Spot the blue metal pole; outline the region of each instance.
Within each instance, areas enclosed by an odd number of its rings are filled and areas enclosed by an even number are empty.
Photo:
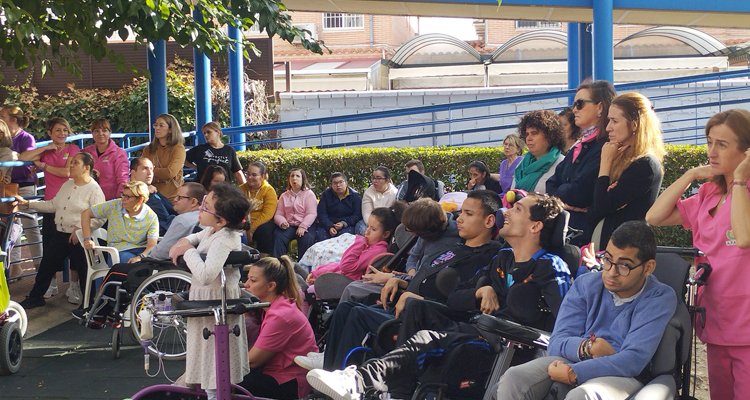
[[[579,38],[579,23],[568,23],[568,32],[567,65],[568,89],[575,89],[581,81],[580,72],[579,45],[580,47]]]
[[[163,39],[152,43],[153,49],[147,51],[147,64],[150,75],[148,87],[149,111],[149,131],[152,132],[151,127],[156,118],[160,115],[168,112],[167,90],[166,77],[166,43]]]
[[[230,118],[232,127],[240,127],[245,125],[244,72],[243,53],[241,41],[242,37],[240,29],[230,25],[228,28],[228,36],[237,42],[233,44],[229,51],[228,59],[230,97]],[[234,146],[235,150],[245,150],[245,133],[238,133],[231,136],[231,143],[242,143]]]
[[[614,83],[613,50],[613,0],[598,0],[593,2],[594,40],[594,78],[597,80],[606,80]]]
[[[580,81],[582,81],[593,77],[593,63],[592,44],[591,25],[586,23],[581,23],[579,26],[579,75]]]
[[[196,144],[205,143],[205,139],[201,133],[201,129],[204,124],[212,120],[211,99],[211,70],[210,59],[203,53],[194,48],[195,93],[196,113]],[[195,9],[193,13],[194,19],[200,22],[204,21],[201,10]]]

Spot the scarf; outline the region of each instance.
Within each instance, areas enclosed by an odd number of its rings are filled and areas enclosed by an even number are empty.
[[[581,152],[583,143],[587,143],[592,141],[596,139],[599,133],[598,127],[594,126],[583,131],[581,138],[572,146],[573,155],[571,161],[574,162],[577,158]]]
[[[521,163],[515,171],[514,175],[515,179],[515,188],[525,190],[530,192],[534,191],[537,184],[542,175],[548,171],[551,166],[555,163],[561,153],[559,149],[552,147],[547,154],[536,160],[530,152],[525,155]]]

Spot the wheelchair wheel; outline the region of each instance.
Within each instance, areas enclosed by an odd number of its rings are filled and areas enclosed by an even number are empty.
[[[121,328],[113,328],[111,348],[113,357],[115,359],[119,359],[122,342]]]
[[[138,312],[149,306],[148,297],[158,292],[170,295],[190,290],[191,277],[189,273],[178,270],[166,270],[153,275],[144,280],[133,295],[130,311],[130,327],[135,338],[140,338],[141,322]],[[156,317],[152,318],[153,335],[152,344],[148,346],[148,351],[155,356],[168,360],[180,360],[185,358],[186,352],[186,321],[180,316],[172,316],[168,317]]]
[[[10,301],[8,307],[6,311],[11,319],[14,319],[14,315],[18,315],[17,322],[21,331],[21,335],[25,337],[26,330],[27,332],[28,320],[27,315],[24,308],[18,303],[14,301]]]
[[[18,323],[14,322],[4,323],[0,329],[0,375],[9,375],[19,371],[21,364],[23,352],[23,347],[21,330]]]

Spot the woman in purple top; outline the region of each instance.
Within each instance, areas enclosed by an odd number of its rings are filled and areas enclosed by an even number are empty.
[[[510,189],[513,181],[515,170],[523,158],[522,155],[525,147],[522,139],[516,134],[509,134],[503,141],[503,151],[506,158],[501,162],[498,174],[492,174],[492,178],[499,180],[501,188],[500,196],[504,196],[506,192]]]
[[[123,185],[129,181],[129,164],[128,157],[125,151],[121,148],[110,138],[111,134],[111,127],[109,121],[104,118],[98,118],[92,123],[91,128],[92,136],[95,143],[84,148],[83,151],[91,154],[94,160],[94,169],[98,174],[100,186],[105,196],[106,200],[112,200],[118,198],[122,192]]]

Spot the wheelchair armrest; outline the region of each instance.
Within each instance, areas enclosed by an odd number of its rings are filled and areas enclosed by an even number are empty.
[[[239,268],[252,263],[260,259],[260,253],[255,249],[251,249],[248,250],[231,251],[228,256],[225,262],[225,266],[233,266]],[[206,254],[199,255],[204,262],[206,258]]]
[[[504,319],[485,314],[481,314],[474,317],[471,322],[475,324],[482,334],[498,335],[508,340],[513,341],[528,346],[546,349],[551,333],[534,328],[526,326]]]
[[[116,248],[108,246],[97,246],[95,245],[92,250],[98,250],[102,252],[110,255],[112,263],[112,265],[120,263],[119,252]]]

